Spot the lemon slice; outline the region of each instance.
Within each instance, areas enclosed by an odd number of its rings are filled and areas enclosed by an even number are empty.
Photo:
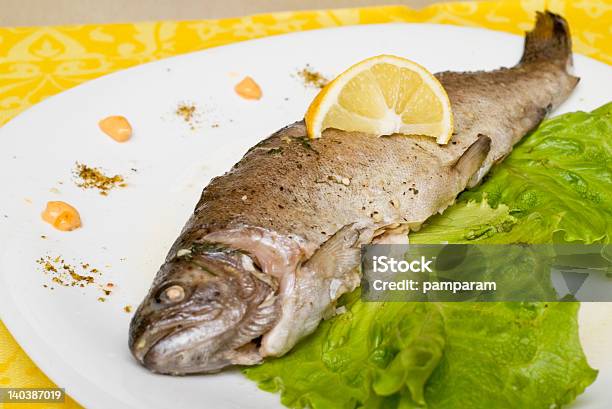
[[[453,120],[449,98],[440,82],[423,67],[407,59],[389,55],[381,55],[364,60],[349,68],[326,86],[315,98],[309,107],[305,117],[308,136],[312,138],[319,138],[325,129],[334,128],[346,131],[359,131],[379,136],[395,134],[416,135],[424,135],[432,137],[440,144],[445,144],[451,139],[453,128]]]

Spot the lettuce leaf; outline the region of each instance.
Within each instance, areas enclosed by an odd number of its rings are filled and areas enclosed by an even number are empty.
[[[281,393],[281,403],[292,408],[411,408],[424,407],[435,409],[557,408],[570,402],[596,379],[597,371],[589,367],[578,339],[577,303],[368,303],[359,300],[359,290],[343,298],[346,312],[322,323],[315,333],[301,342],[286,357],[270,360],[260,366],[245,369],[244,373],[264,390]],[[576,112],[549,120],[524,140],[504,162],[496,167],[482,185],[462,194],[455,205],[442,214],[432,218],[422,230],[410,235],[411,243],[519,243],[546,243],[559,240],[608,243],[610,239],[612,208],[612,154],[609,140],[612,130],[612,107],[610,103],[590,113]]]
[[[464,203],[471,201],[486,202],[494,208],[503,205],[507,206],[509,215],[515,217],[521,226],[496,237],[492,241],[501,243],[518,242],[551,242],[551,234],[561,233],[558,237],[566,241],[581,241],[587,244],[595,242],[609,242],[612,216],[612,102],[590,113],[578,112],[562,115],[541,125],[538,130],[524,140],[505,161],[493,170],[483,185],[476,189],[464,193],[459,200]],[[461,217],[461,206],[452,209],[448,216]]]
[[[321,324],[317,332],[302,342],[286,356],[246,370],[246,376],[258,382],[262,389],[272,392],[281,391],[281,403],[292,408],[442,408],[540,408],[547,409],[569,403],[595,379],[597,372],[588,366],[580,347],[576,317],[578,303],[527,304],[511,303],[362,303],[357,293],[352,293],[347,301],[347,312]]]

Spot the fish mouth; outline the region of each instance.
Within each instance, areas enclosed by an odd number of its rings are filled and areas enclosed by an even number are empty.
[[[140,310],[139,308],[130,325],[130,331],[129,348],[137,361],[146,366],[145,360],[148,353],[171,340],[180,340],[179,334],[185,334],[192,331],[199,326],[206,325],[206,322],[219,316],[221,312],[219,309],[213,308],[201,309],[196,314],[192,314],[177,321],[176,314],[171,318],[161,318],[139,314]],[[184,343],[174,342],[174,346],[188,346],[188,342],[182,341]]]
[[[174,320],[167,323],[145,324],[147,328],[139,335],[130,338],[129,347],[136,360],[145,367],[155,373],[175,375],[214,373],[233,365],[252,365],[262,362],[262,357],[259,351],[261,337],[268,331],[275,320],[275,298],[272,292],[263,302],[252,308],[251,314],[228,326],[223,324],[223,309],[216,309],[214,314],[209,314],[187,322]]]
[[[137,361],[146,366],[145,361],[146,356],[162,341],[169,338],[173,335],[189,329],[190,327],[186,328],[178,326],[164,330],[156,330],[155,333],[151,332],[142,335],[130,343],[130,349]]]
[[[236,346],[224,343],[221,337],[201,337],[202,331],[195,324],[187,327],[183,326],[160,331],[150,338],[140,337],[135,343],[131,349],[134,356],[143,366],[155,373],[173,375],[182,375],[220,372],[224,368],[231,365],[251,365],[261,362],[262,358],[258,351],[258,344],[257,340],[251,340]]]

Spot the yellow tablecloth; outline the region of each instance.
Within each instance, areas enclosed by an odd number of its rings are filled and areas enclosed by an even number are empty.
[[[481,27],[521,34],[532,26],[535,11],[547,8],[565,16],[570,22],[575,51],[612,64],[612,0],[505,0],[485,2],[463,2],[434,5],[418,11],[401,6],[279,13],[218,20],[174,22],[167,21],[146,23],[19,28],[0,28],[0,126],[17,114],[47,97],[89,80],[114,71],[161,58],[244,40],[297,31],[348,25],[394,22],[428,22]],[[0,321],[0,387],[53,387],[54,383],[40,371],[13,339],[4,325]],[[37,408],[80,408],[75,401],[68,399],[64,404],[40,404]],[[24,404],[0,404],[0,408],[25,408]]]

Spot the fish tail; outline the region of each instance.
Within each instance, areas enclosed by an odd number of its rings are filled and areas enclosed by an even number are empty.
[[[545,61],[557,62],[567,68],[571,67],[572,63],[572,52],[571,37],[567,21],[561,16],[550,11],[540,12],[538,10],[537,14],[535,27],[530,31],[526,33],[525,40],[524,52],[520,62],[524,64]]]

